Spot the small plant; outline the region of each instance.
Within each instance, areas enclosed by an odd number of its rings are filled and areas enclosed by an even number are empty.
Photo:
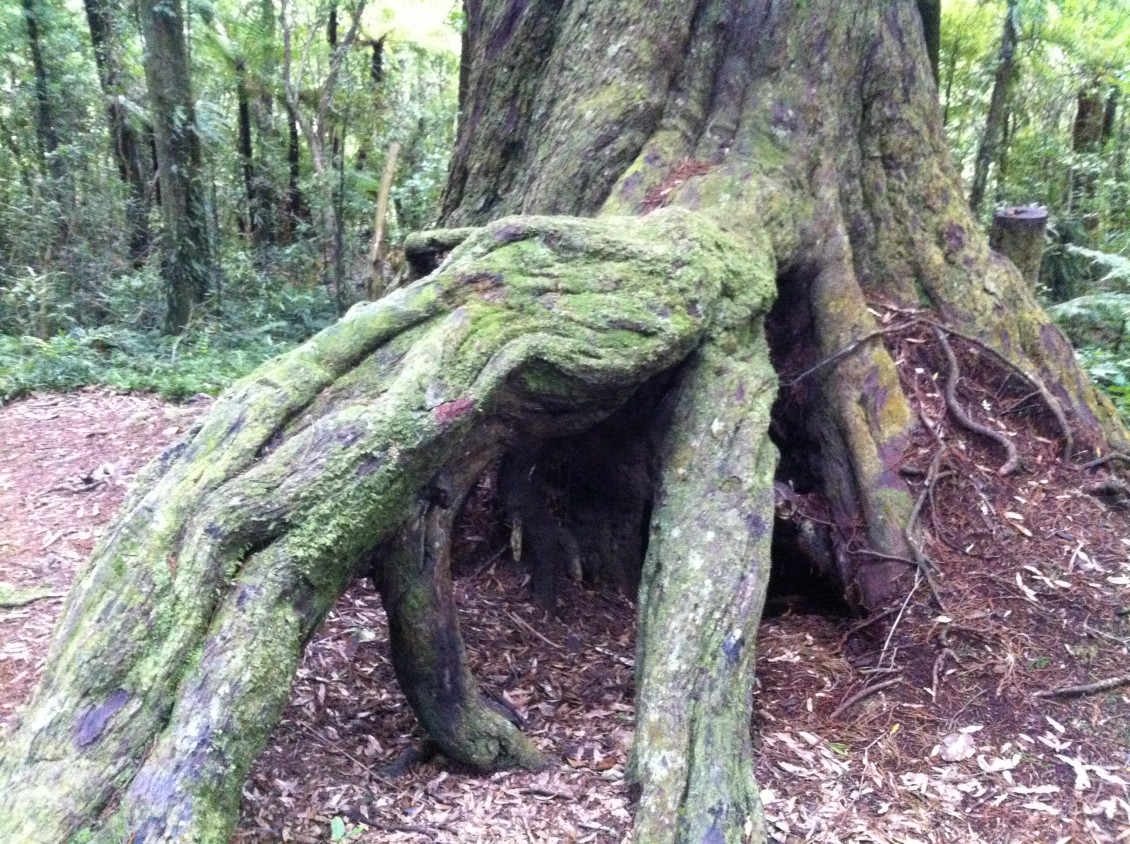
[[[360,825],[349,831],[347,831],[344,819],[339,816],[335,816],[331,821],[331,841],[338,842],[358,837],[365,831],[364,825]]]

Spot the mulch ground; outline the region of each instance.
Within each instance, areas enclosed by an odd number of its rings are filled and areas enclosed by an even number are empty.
[[[1130,686],[1074,696],[1037,697],[1041,693],[1130,674],[1130,524],[1122,501],[1086,492],[1109,475],[1109,466],[1083,473],[1060,462],[1053,434],[1024,435],[1006,395],[966,395],[1016,438],[1026,469],[1017,478],[999,478],[994,444],[946,432],[947,455],[923,517],[933,536],[924,549],[937,567],[941,611],[922,580],[869,625],[857,619],[786,611],[761,625],[753,733],[771,834],[786,842],[1108,842],[1130,839]],[[237,842],[326,842],[337,830],[356,842],[620,842],[629,831],[632,809],[624,768],[632,734],[633,606],[624,597],[565,583],[554,618],[529,601],[525,575],[488,529],[463,535],[468,554],[457,586],[463,632],[480,682],[526,718],[527,731],[553,762],[545,772],[474,775],[438,758],[412,764],[395,777],[386,769],[423,739],[393,677],[381,602],[367,581],[358,581],[342,598],[306,652],[282,720],[246,783]],[[149,397],[86,390],[66,395],[37,395],[0,408],[0,583],[55,594],[65,590],[138,469],[207,409],[207,400],[174,407]],[[0,611],[0,731],[26,699],[40,670],[61,601],[50,597]],[[938,444],[925,435],[906,460],[909,481],[920,488]],[[944,416],[937,389],[922,365],[921,403],[931,420]]]

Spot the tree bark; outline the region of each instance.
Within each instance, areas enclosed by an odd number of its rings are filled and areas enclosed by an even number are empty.
[[[142,143],[125,107],[126,83],[122,62],[122,45],[115,13],[117,9],[111,0],[83,0],[100,84],[104,98],[114,160],[121,180],[127,191],[127,218],[129,255],[135,267],[141,266],[148,254],[151,243],[148,217],[150,196],[149,183],[151,173],[142,150]]]
[[[828,517],[828,565],[855,606],[875,609],[899,589],[906,566],[874,566],[875,555],[906,558],[914,549],[907,523],[914,504],[898,470],[917,423],[872,310],[894,306],[969,335],[1023,373],[1065,423],[1068,458],[1128,445],[1113,409],[1090,385],[1013,265],[990,251],[948,156],[916,2],[912,0],[603,3],[467,2],[468,74],[441,230],[412,239],[413,261],[430,274],[378,301],[355,306],[342,321],[230,390],[199,429],[149,470],[68,599],[42,683],[0,760],[0,840],[59,840],[89,824],[98,842],[139,831],[147,842],[227,840],[243,778],[276,717],[301,646],[354,572],[376,570],[393,627],[398,675],[423,724],[448,751],[478,767],[537,763],[528,746],[484,703],[466,667],[446,581],[450,514],[480,466],[497,454],[576,468],[560,481],[566,494],[583,486],[591,465],[616,485],[614,518],[563,494],[555,541],[599,577],[608,557],[636,544],[639,583],[638,721],[631,765],[641,791],[635,836],[640,843],[765,842],[748,738],[751,667],[775,515],[773,483],[819,498]],[[578,524],[611,540],[588,547],[568,538]],[[624,450],[604,434],[614,425],[632,432],[638,448]],[[544,494],[523,496],[535,519]],[[542,470],[524,473],[542,485],[555,482]]]
[[[167,306],[165,324],[167,332],[178,332],[186,326],[195,308],[201,306],[214,282],[215,268],[211,251],[201,172],[201,152],[197,134],[181,0],[139,0],[145,49],[144,63],[150,101],[158,165],[164,227],[161,240],[162,272],[166,287]]]
[[[995,158],[1005,119],[1009,92],[1014,72],[1016,47],[1019,36],[1019,21],[1018,0],[1009,0],[1003,27],[994,81],[985,126],[975,162],[975,168],[969,203],[974,213],[979,215],[987,187],[990,167]]]

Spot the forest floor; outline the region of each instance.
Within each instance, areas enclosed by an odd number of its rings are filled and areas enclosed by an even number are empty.
[[[1130,842],[1130,686],[1069,696],[1037,697],[1038,693],[1130,674],[1130,519],[1122,502],[1086,493],[1110,468],[1084,473],[1059,461],[1051,438],[1018,436],[1025,473],[1005,480],[997,476],[991,445],[949,439],[948,475],[940,475],[924,519],[935,537],[926,546],[939,571],[943,613],[922,584],[868,625],[802,598],[782,596],[761,628],[753,733],[771,834],[782,842]],[[507,558],[505,539],[484,518],[464,524],[462,572],[457,584],[462,629],[480,682],[526,717],[528,733],[552,761],[546,771],[475,776],[439,759],[415,762],[396,775],[388,767],[422,739],[393,676],[380,600],[365,579],[352,585],[307,649],[282,720],[247,781],[236,842],[326,842],[336,839],[379,842],[618,842],[625,839],[633,811],[624,768],[632,734],[633,606],[622,596],[565,583],[554,618],[528,600],[524,572]],[[65,395],[40,394],[0,407],[0,583],[47,595],[15,607],[0,594],[0,735],[29,694],[41,668],[64,590],[119,504],[133,475],[209,406],[206,397],[177,407],[149,397],[88,389]],[[924,477],[934,452],[926,439],[907,458],[908,476]]]

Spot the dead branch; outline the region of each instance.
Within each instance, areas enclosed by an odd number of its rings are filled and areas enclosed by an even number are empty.
[[[1080,696],[1105,692],[1125,686],[1130,684],[1130,674],[1098,681],[1093,683],[1047,690],[1035,693],[1034,697],[1041,698]]]
[[[935,334],[946,358],[948,366],[947,380],[944,386],[943,393],[947,407],[956,421],[969,431],[993,440],[1005,450],[1007,459],[998,470],[998,475],[1005,476],[1013,474],[1019,466],[1019,455],[1015,445],[1010,439],[999,432],[993,430],[971,418],[957,400],[956,391],[960,374],[955,354],[942,329],[936,327]]]
[[[901,682],[901,676],[899,676],[867,687],[862,690],[841,703],[831,715],[830,718],[834,720],[838,718],[857,704],[882,690],[893,687]]]
[[[850,355],[863,345],[881,336],[902,331],[912,326],[914,322],[909,322],[874,330],[864,335],[832,355],[820,361],[793,378],[783,383],[784,387],[791,387],[818,371],[839,361]]]

